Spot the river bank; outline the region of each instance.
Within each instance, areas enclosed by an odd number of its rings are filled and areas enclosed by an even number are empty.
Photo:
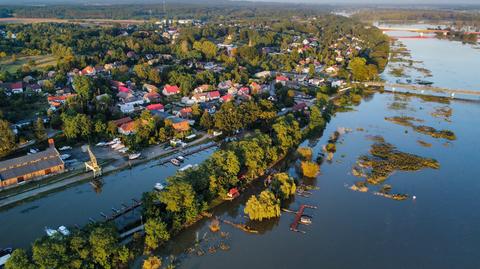
[[[27,190],[20,193],[0,198],[0,208],[4,207],[13,206],[17,203],[27,200],[35,199],[36,196],[56,191],[60,189],[65,188],[71,185],[81,183],[93,179],[93,174],[90,172],[84,172],[83,174],[75,175],[68,174],[64,177],[61,175],[56,175],[59,177],[55,181],[47,185]],[[208,141],[209,137],[205,135],[200,138],[191,142],[186,148],[173,148],[169,150],[164,150],[162,145],[153,146],[145,149],[141,152],[144,157],[138,160],[127,160],[125,159],[117,160],[112,163],[108,163],[108,166],[104,167],[102,172],[103,176],[126,169],[143,164],[152,160],[172,155],[184,149],[193,147]]]
[[[324,132],[331,135],[339,127],[346,127],[354,131],[339,138],[336,153],[332,160],[323,162],[320,175],[306,182],[319,188],[309,197],[296,196],[281,207],[295,211],[303,204],[317,205],[319,209],[308,212],[314,222],[310,226],[301,227],[307,234],[291,233],[289,227],[294,217],[286,213],[279,218],[261,222],[246,221],[242,212],[249,194],[255,194],[254,188],[237,200],[220,205],[213,210],[213,216],[233,222],[243,222],[260,233],[246,233],[229,225],[221,225],[220,231],[224,236],[209,231],[209,220],[202,220],[179,234],[154,254],[168,264],[174,260],[176,268],[217,268],[227,265],[231,268],[294,268],[299,267],[358,268],[417,268],[421,267],[450,268],[475,268],[479,266],[472,252],[476,244],[475,239],[480,233],[480,217],[470,209],[479,205],[476,193],[480,191],[475,168],[479,159],[480,146],[476,141],[480,129],[479,119],[470,115],[480,114],[478,103],[474,102],[409,94],[377,92],[365,97],[348,111],[335,114]],[[390,186],[380,186],[385,190],[390,187],[392,193],[408,194],[407,199],[398,200],[390,199],[388,195],[378,195],[375,188],[362,192],[349,190],[359,179],[351,172],[359,157],[368,153],[375,142],[371,137],[381,136],[403,152],[437,160],[440,166],[436,169],[427,169],[416,171],[395,171],[384,182]],[[436,62],[441,62],[443,50],[431,61],[423,61],[432,71],[432,79],[438,87],[466,88],[477,81],[471,76],[455,86],[453,82],[445,83],[458,73],[471,67],[461,64],[466,55],[457,56],[453,66],[443,64],[430,68]],[[398,116],[422,119],[423,124],[439,130],[453,130],[457,140],[449,140],[413,130],[409,127],[396,124],[384,119]],[[323,152],[323,146],[328,143],[328,135],[302,143],[313,148],[313,157]],[[294,164],[285,168],[291,176],[300,177]],[[222,243],[228,245],[228,250],[208,251]],[[133,267],[141,268],[142,260],[138,259]],[[439,118],[439,111],[448,111],[448,115]],[[418,51],[412,49],[412,55],[417,55]],[[430,47],[430,55],[436,52]]]

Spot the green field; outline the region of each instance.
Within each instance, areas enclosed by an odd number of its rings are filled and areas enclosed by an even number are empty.
[[[35,61],[35,65],[30,67],[33,69],[40,69],[45,68],[49,66],[55,66],[56,62],[55,58],[51,55],[40,55],[36,56],[20,56],[15,60],[17,61],[13,62],[11,57],[6,57],[0,61],[0,71],[7,71],[11,73],[15,72],[25,64],[28,64],[31,60]]]

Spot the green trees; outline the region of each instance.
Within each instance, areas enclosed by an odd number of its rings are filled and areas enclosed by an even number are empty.
[[[219,111],[215,114],[214,119],[214,125],[217,129],[225,132],[230,134],[239,129],[243,127],[242,123],[242,119],[240,114],[237,109],[232,102],[227,102],[222,105]]]
[[[210,186],[209,186],[211,193],[216,194],[224,195],[228,189],[234,187],[238,182],[238,178],[237,176],[240,170],[240,164],[235,152],[227,150],[219,150],[213,154],[205,163],[206,167],[209,172]]]
[[[32,246],[33,258],[34,261],[37,266],[42,269],[56,268],[60,268],[66,266],[68,261],[68,257],[67,248],[60,238],[52,238],[45,237],[36,240]]]
[[[92,132],[92,122],[88,116],[84,114],[76,114],[75,116],[71,116],[65,113],[64,112],[61,116],[63,123],[63,129],[65,136],[69,139],[88,139]]]
[[[30,259],[27,254],[23,249],[16,249],[11,255],[11,256],[7,261],[5,265],[5,269],[35,269],[35,268],[34,264],[30,261]]]
[[[75,76],[73,80],[73,84],[72,84],[74,89],[81,98],[84,104],[92,99],[93,95],[93,83],[91,79],[89,77],[85,76]]]
[[[214,125],[213,119],[209,112],[207,111],[205,111],[202,115],[200,119],[200,126],[206,130],[207,130],[211,129]]]
[[[271,185],[271,189],[274,194],[282,200],[289,198],[290,196],[295,194],[296,190],[296,185],[293,178],[291,178],[288,174],[284,173],[278,173],[273,176],[273,179]]]
[[[38,141],[43,141],[47,139],[47,135],[43,120],[44,119],[38,118],[37,117],[34,128],[35,136]]]
[[[193,47],[196,50],[200,51],[204,56],[207,60],[211,60],[211,59],[215,58],[218,49],[216,45],[212,42],[207,40],[203,41],[194,42]]]
[[[128,249],[124,246],[119,246],[118,235],[114,227],[110,226],[100,226],[93,229],[88,238],[88,241],[91,249],[91,253],[92,261],[96,264],[102,268],[110,269],[111,268],[117,268],[119,265],[127,263],[130,258],[131,258],[131,254]]]
[[[146,250],[151,250],[155,249],[162,243],[169,240],[170,239],[170,235],[167,229],[167,228],[166,224],[159,219],[151,218],[150,217],[145,224],[145,234],[146,232],[145,241],[145,246]]]
[[[170,182],[166,189],[159,194],[159,201],[166,205],[166,209],[173,213],[179,223],[174,224],[174,229],[180,229],[182,225],[186,223],[190,223],[197,217],[198,213],[198,205],[195,193],[192,186],[188,183],[183,181],[175,180],[177,181]]]
[[[300,128],[298,122],[294,120],[293,116],[289,114],[287,116],[277,119],[276,123],[272,126],[274,135],[274,141],[278,146],[281,152],[284,154],[295,145],[298,144],[301,138],[301,133]]]
[[[159,269],[162,264],[161,259],[155,256],[151,256],[145,260],[144,261],[142,267],[142,269]]]
[[[319,171],[319,166],[318,164],[311,161],[302,161],[300,165],[300,169],[303,176],[310,178],[315,178],[317,175]]]
[[[0,156],[4,156],[10,153],[15,147],[15,136],[12,130],[11,130],[9,122],[5,120],[0,119]]]
[[[258,197],[254,195],[249,198],[244,209],[245,214],[247,214],[251,220],[260,220],[274,218],[280,216],[280,200],[276,198],[273,192],[269,190],[264,190],[266,191],[262,191]]]
[[[375,79],[378,74],[378,71],[375,65],[369,64],[368,66],[365,59],[360,57],[357,57],[350,61],[349,66],[348,66],[352,73],[353,79],[357,81],[367,81]]]
[[[297,149],[297,152],[301,159],[304,160],[311,160],[312,156],[312,149],[308,147],[301,147]]]
[[[310,117],[308,127],[308,131],[311,132],[316,132],[324,129],[326,122],[325,124],[325,119],[324,119],[320,110],[317,106],[312,106],[311,109],[310,113]]]

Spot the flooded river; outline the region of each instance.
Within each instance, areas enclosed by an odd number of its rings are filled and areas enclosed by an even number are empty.
[[[478,164],[480,160],[480,144],[478,140],[480,132],[480,103],[451,100],[443,103],[411,96],[377,93],[365,99],[351,111],[336,114],[328,125],[324,136],[318,140],[304,142],[304,146],[311,146],[316,157],[330,136],[339,126],[353,130],[341,136],[333,160],[322,164],[318,178],[304,182],[318,187],[309,198],[297,196],[281,206],[295,211],[303,204],[315,205],[318,209],[307,209],[306,214],[312,216],[313,224],[299,227],[305,234],[290,231],[289,227],[294,218],[293,214],[284,212],[280,218],[259,223],[247,223],[260,233],[248,234],[226,224],[221,224],[222,234],[208,232],[209,219],[201,221],[176,237],[157,253],[166,263],[173,255],[179,263],[178,268],[332,268],[480,268],[477,257],[480,229]],[[84,225],[90,217],[100,219],[100,212],[109,212],[134,198],[139,199],[142,192],[150,190],[154,184],[173,174],[176,169],[171,166],[154,166],[155,161],[104,177],[105,184],[101,193],[96,193],[88,183],[66,189],[0,212],[0,246],[24,247],[42,234],[45,226],[56,227],[60,225]],[[479,89],[480,51],[457,42],[429,39],[404,39],[404,43],[411,52],[412,58],[422,62],[423,67],[431,71],[432,77],[424,78],[441,87]],[[425,169],[413,172],[395,172],[386,181],[395,193],[409,194],[406,201],[397,201],[372,194],[375,187],[364,193],[352,191],[348,188],[360,179],[351,174],[358,157],[369,153],[373,136],[380,136],[403,152],[436,159],[440,165],[439,169]],[[452,130],[457,138],[452,141],[415,132],[412,128],[386,121],[384,117],[406,116],[422,120],[422,124],[441,130]],[[246,222],[242,209],[249,194],[243,194],[239,199],[223,204],[213,211],[216,216],[236,222]],[[213,148],[191,157],[186,163],[199,163],[212,153]],[[292,176],[299,178],[293,163],[286,169]],[[439,116],[438,112],[451,109],[451,114]],[[399,78],[390,77],[386,70],[385,79],[394,81]],[[258,191],[262,188],[258,186],[251,189],[249,195]],[[229,250],[217,249],[220,244],[228,246]],[[141,258],[135,263],[135,268],[140,268]]]
[[[220,230],[229,234],[226,239],[208,231],[208,220],[198,224],[171,241],[158,255],[165,257],[175,255],[180,262],[179,268],[239,268],[478,268],[480,263],[476,257],[480,235],[480,214],[477,209],[480,205],[478,195],[480,188],[478,177],[480,119],[470,115],[480,115],[479,103],[455,102],[447,104],[425,101],[416,97],[405,98],[386,93],[377,95],[356,107],[354,111],[336,114],[324,133],[329,135],[340,127],[352,128],[352,132],[342,135],[332,162],[325,162],[321,167],[321,174],[316,179],[305,182],[320,187],[308,198],[298,196],[283,206],[295,211],[303,204],[315,205],[319,209],[307,209],[306,214],[313,216],[313,224],[299,227],[307,234],[291,232],[289,226],[294,218],[293,214],[283,212],[279,219],[248,224],[259,230],[260,234],[248,234],[223,223]],[[384,182],[390,184],[394,192],[409,194],[409,199],[401,202],[374,195],[370,192],[364,193],[352,191],[348,187],[360,179],[350,174],[358,157],[368,153],[372,142],[369,136],[381,136],[402,151],[438,160],[440,166],[439,170],[429,169],[412,172],[396,172]],[[405,115],[424,120],[424,124],[440,129],[454,130],[457,140],[449,141],[417,133],[408,128],[386,121],[383,117]],[[215,211],[215,215],[237,222],[244,222],[243,209],[246,197],[242,200],[225,204]],[[453,114],[448,120],[435,117],[430,114],[445,106],[452,108]],[[327,140],[326,135],[318,141],[308,141],[304,144],[313,146],[315,157]],[[223,242],[231,247],[228,251],[217,250],[213,255],[207,249]],[[196,238],[204,239],[199,247],[205,254],[199,257],[194,246]],[[431,147],[419,146],[418,139],[430,143]],[[293,166],[288,171],[295,177],[299,178]],[[186,250],[193,247],[193,253],[186,254]]]
[[[329,136],[341,126],[353,130],[340,137],[333,160],[322,164],[321,173],[316,179],[304,182],[318,187],[309,198],[297,196],[282,207],[295,211],[303,204],[314,205],[318,209],[307,209],[305,213],[312,216],[313,223],[307,226],[299,225],[305,234],[290,231],[289,227],[294,218],[294,214],[283,212],[279,219],[260,222],[248,222],[243,213],[244,204],[249,195],[260,190],[259,186],[235,201],[229,202],[217,208],[214,214],[223,219],[245,223],[258,230],[260,234],[249,234],[226,224],[221,225],[222,235],[210,232],[208,228],[210,220],[204,220],[179,235],[157,253],[167,263],[174,258],[181,268],[349,268],[480,268],[480,263],[476,257],[480,235],[480,214],[477,209],[480,205],[478,197],[480,186],[477,167],[480,160],[480,144],[478,140],[480,130],[480,103],[455,100],[440,102],[426,98],[385,93],[377,93],[365,99],[351,111],[336,114],[328,125],[324,136],[317,141],[306,141],[303,146],[312,146],[315,157],[327,142]],[[480,69],[480,52],[469,45],[449,41],[432,39],[404,39],[404,43],[411,52],[412,57],[432,72],[432,76],[424,79],[434,82],[434,86],[480,90],[480,81],[477,74]],[[424,169],[413,172],[396,171],[384,182],[392,186],[392,192],[409,195],[407,200],[397,201],[372,194],[380,188],[374,186],[366,193],[353,191],[349,189],[359,178],[352,175],[352,169],[360,156],[368,154],[374,141],[370,138],[380,136],[400,151],[438,160],[440,169]],[[386,121],[385,117],[412,117],[423,125],[440,130],[452,130],[455,134],[456,140],[437,138],[417,132],[411,128]],[[293,177],[300,178],[293,163],[286,169]],[[387,69],[383,78],[393,81],[398,79],[390,76]],[[220,250],[219,245],[229,245],[229,250]],[[135,268],[141,268],[141,258],[135,263]],[[444,115],[439,111],[451,111]]]

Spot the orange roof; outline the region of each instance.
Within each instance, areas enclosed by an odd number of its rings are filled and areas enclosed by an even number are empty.
[[[135,122],[134,121],[130,121],[130,122],[125,123],[120,126],[121,129],[125,132],[131,132],[135,130],[136,128]]]

